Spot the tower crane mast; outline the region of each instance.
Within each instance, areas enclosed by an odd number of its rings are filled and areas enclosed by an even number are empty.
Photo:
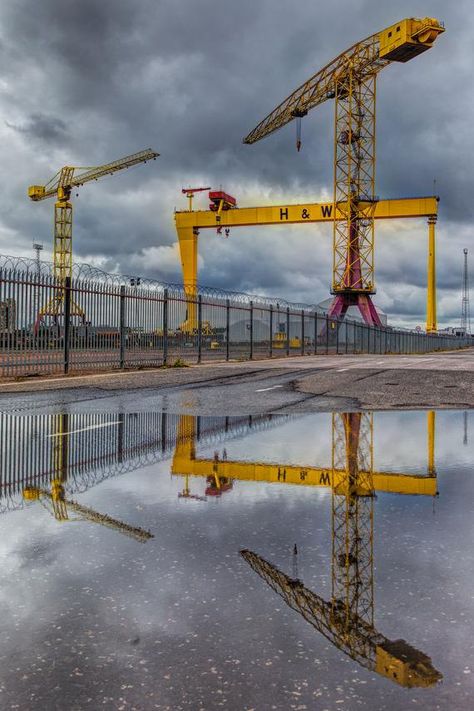
[[[53,257],[54,275],[60,287],[64,287],[67,278],[72,276],[72,223],[73,207],[71,201],[72,190],[90,182],[156,158],[160,155],[150,148],[103,165],[92,167],[63,166],[46,185],[33,185],[28,188],[28,197],[35,202],[41,201],[52,197],[56,198],[54,209],[54,244]],[[62,312],[64,299],[64,288],[58,288],[50,302],[38,313],[36,326],[46,315],[57,319]],[[85,315],[81,307],[71,301],[71,315],[81,317],[84,321]]]
[[[375,155],[376,79],[379,72],[393,61],[405,62],[430,48],[445,27],[435,18],[407,18],[356,43],[329,63],[302,85],[278,106],[244,138],[244,143],[251,144],[264,138],[295,119],[299,120],[312,109],[330,99],[335,99],[334,175],[333,190],[333,274],[331,291],[335,296],[328,315],[333,318],[343,318],[351,305],[357,306],[367,324],[380,326],[381,322],[371,298],[375,291],[374,266],[374,210],[378,199],[375,193]],[[435,304],[428,303],[428,319],[428,323],[436,324]],[[434,272],[434,260],[429,268]]]

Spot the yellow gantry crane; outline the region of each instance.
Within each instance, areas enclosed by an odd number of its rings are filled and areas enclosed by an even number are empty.
[[[67,413],[63,413],[56,416],[53,448],[52,453],[52,460],[53,476],[51,480],[50,491],[40,487],[24,487],[23,496],[28,501],[40,501],[52,514],[56,520],[62,522],[76,520],[83,520],[99,524],[117,531],[143,543],[154,537],[150,532],[138,527],[135,527],[96,511],[77,502],[66,498],[64,486],[68,476],[70,450],[69,441],[70,437],[69,424],[69,417]],[[73,512],[74,517],[69,516],[69,512]]]
[[[148,161],[155,159],[160,155],[151,149],[147,149],[106,164],[93,167],[81,167],[65,166],[45,185],[33,185],[28,188],[28,195],[31,200],[36,202],[53,197],[56,199],[54,210],[54,250],[53,255],[54,275],[60,287],[64,285],[67,278],[72,276],[72,220],[73,208],[71,200],[72,190],[81,186],[86,183]],[[49,303],[41,309],[37,317],[37,325],[46,316],[50,316],[56,319],[62,314],[64,303],[64,290],[59,288]],[[83,310],[71,300],[71,315],[79,317],[84,320],[85,315]]]
[[[232,229],[236,227],[320,223],[333,222],[335,213],[339,220],[343,219],[342,215],[334,210],[333,203],[328,202],[242,207],[234,207],[222,211],[219,217],[217,210],[193,210],[191,201],[187,211],[175,211],[175,221],[179,245],[186,302],[186,317],[180,328],[182,332],[193,333],[198,329],[198,244],[199,234],[202,229]],[[429,226],[429,247],[431,256],[429,261],[434,265],[435,228],[438,210],[438,199],[435,195],[425,197],[380,200],[376,203],[373,215],[374,220],[382,220],[427,217]],[[435,288],[435,280],[431,278],[428,282],[428,304],[436,304]],[[427,321],[427,330],[430,325],[433,321]]]
[[[361,665],[405,687],[426,687],[434,685],[442,678],[442,674],[434,668],[430,657],[413,647],[404,640],[391,640],[376,630],[374,623],[373,550],[373,514],[374,486],[372,478],[372,415],[368,413],[339,413],[333,415],[333,472],[344,470],[344,476],[332,490],[332,598],[327,601],[306,587],[295,573],[290,577],[256,553],[242,549],[241,555],[260,577],[293,609],[299,613],[334,645]]]
[[[392,62],[406,62],[430,48],[444,28],[435,18],[407,18],[358,42],[334,59],[302,85],[269,114],[243,141],[248,144],[255,143],[295,119],[299,122],[312,109],[330,99],[335,99],[334,166],[333,197],[333,266],[332,291],[334,298],[329,313],[330,318],[343,318],[351,305],[357,306],[367,324],[381,326],[380,319],[371,298],[375,291],[374,266],[374,214],[378,199],[375,193],[375,164],[376,146],[375,129],[376,107],[376,80],[378,73]],[[432,297],[434,293],[435,271],[434,228],[430,233],[428,276],[427,331],[436,331],[436,305]]]

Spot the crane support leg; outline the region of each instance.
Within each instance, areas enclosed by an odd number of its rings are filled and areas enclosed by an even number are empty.
[[[436,262],[435,239],[435,234],[436,216],[430,216],[428,220],[429,232],[428,255],[428,270],[427,307],[427,313],[426,332],[437,332],[436,295]]]
[[[198,329],[197,306],[197,292],[198,248],[198,239],[199,231],[194,228],[186,228],[182,229],[178,229],[178,237],[182,270],[187,312],[185,320],[180,327],[183,332],[192,333]]]
[[[436,411],[428,411],[427,416],[427,434],[428,456],[428,471],[429,475],[436,475],[435,458],[435,445],[436,423]]]
[[[348,308],[353,305],[357,306],[364,322],[372,326],[381,327],[382,323],[373,303],[369,295],[365,294],[359,294],[343,293],[335,296],[328,312],[328,318],[342,320],[345,316]]]

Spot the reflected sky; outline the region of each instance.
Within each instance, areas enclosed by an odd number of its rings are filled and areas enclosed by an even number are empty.
[[[436,413],[434,449],[430,444],[427,413],[375,413],[371,425],[373,472],[395,476],[378,480],[373,503],[374,622],[376,630],[392,641],[402,638],[431,658],[444,680],[431,688],[403,688],[357,662],[323,636],[270,589],[238,553],[244,548],[255,552],[292,577],[293,545],[298,547],[298,575],[306,587],[328,602],[332,594],[332,486],[304,482],[294,485],[278,480],[278,468],[311,474],[334,471],[332,414],[264,418],[185,418],[157,413],[134,415],[101,414],[66,420],[53,416],[2,419],[0,549],[3,571],[0,598],[2,617],[0,688],[3,708],[58,708],[261,709],[406,708],[417,705],[426,709],[467,708],[474,689],[471,621],[473,617],[473,446],[463,412]],[[23,491],[29,487],[51,494],[53,481],[61,481],[63,505],[72,500],[91,510],[154,534],[143,544],[96,520],[59,520],[45,494],[25,502]],[[267,481],[248,481],[250,468],[238,463],[263,465]],[[400,489],[420,486],[420,495],[387,493],[387,481]],[[186,461],[203,468],[200,474],[186,476]],[[59,459],[57,441],[69,440]]]

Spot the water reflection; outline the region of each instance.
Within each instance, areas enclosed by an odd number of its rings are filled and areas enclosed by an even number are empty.
[[[373,476],[373,420],[371,415],[358,413],[333,414],[332,469],[332,598],[328,602],[309,589],[298,579],[296,560],[291,578],[259,555],[249,550],[242,550],[241,555],[266,583],[282,597],[285,602],[338,648],[362,665],[403,686],[431,686],[443,677],[433,666],[430,657],[400,639],[393,641],[386,638],[374,627],[373,536],[373,506],[375,490]],[[434,427],[434,416],[428,419],[429,427]],[[298,555],[295,544],[294,559]]]
[[[262,431],[288,421],[287,417],[272,416],[212,418],[202,417],[192,418],[158,412],[111,415],[107,413],[46,415],[24,417],[0,413],[0,512],[22,508],[25,500],[44,500],[56,505],[52,512],[59,521],[67,518],[67,507],[62,502],[67,491],[69,495],[79,494],[108,479],[165,460],[181,451],[193,451],[197,442],[204,445],[244,436],[250,432]],[[189,478],[183,469],[185,480],[181,498],[193,498],[189,488]],[[212,495],[212,483],[207,494]],[[219,489],[226,485],[221,480]]]
[[[274,415],[216,418],[151,412],[145,413],[110,415],[106,413],[46,415],[26,417],[0,414],[0,512],[23,507],[23,499],[49,501],[58,520],[67,518],[65,492],[72,496],[85,491],[105,480],[171,458],[171,474],[185,479],[178,498],[203,500],[206,496],[217,497],[232,490],[235,481],[249,481],[328,488],[341,487],[346,480],[345,464],[341,453],[347,450],[347,428],[342,418],[352,418],[356,416],[333,414],[332,419],[332,461],[330,465],[308,464],[306,452],[300,465],[289,461],[252,461],[248,456],[243,460],[229,459],[225,443],[233,439],[279,427],[299,417]],[[437,491],[435,464],[435,413],[430,411],[427,415],[427,458],[426,475],[415,475],[407,472],[379,471],[373,469],[373,415],[365,414],[360,417],[360,426],[349,428],[358,443],[359,461],[358,481],[376,491],[403,494],[435,495]],[[205,497],[192,494],[190,477],[201,477],[206,479]],[[216,444],[213,457],[199,457],[196,449]]]
[[[297,441],[292,454],[275,455],[286,448],[275,446],[286,425],[300,425],[298,416],[275,416],[220,418],[177,416],[164,413],[131,414],[69,414],[31,417],[0,415],[0,506],[3,513],[34,501],[47,507],[58,522],[76,519],[102,524],[140,541],[150,541],[145,554],[159,545],[163,530],[157,536],[157,518],[151,518],[150,532],[126,512],[125,522],[77,501],[80,496],[104,480],[170,459],[170,473],[179,479],[172,493],[175,510],[166,502],[167,523],[171,530],[177,511],[188,520],[188,510],[203,520],[210,509],[205,503],[221,501],[215,510],[230,505],[239,510],[238,491],[250,482],[274,484],[290,499],[293,491],[305,496],[313,488],[330,492],[332,513],[331,594],[318,595],[298,577],[296,553],[291,576],[253,550],[274,558],[262,548],[265,538],[258,538],[257,544],[236,524],[228,538],[227,558],[234,558],[242,547],[242,558],[284,599],[336,647],[363,666],[405,687],[434,685],[441,677],[428,655],[402,640],[391,640],[378,630],[374,621],[374,503],[378,491],[402,495],[436,496],[437,488],[435,461],[435,413],[417,415],[426,419],[426,459],[422,475],[403,470],[391,471],[374,468],[374,423],[379,415],[352,413],[326,415],[330,425],[330,458],[325,462],[310,454],[303,439]],[[258,438],[269,433],[269,456],[255,455],[246,438],[253,434]],[[263,522],[270,538],[283,505],[279,501]],[[219,586],[218,576],[226,574],[222,566],[217,573],[212,563],[212,589]],[[403,462],[403,440],[398,429],[395,446]],[[187,584],[170,574],[178,596]],[[199,572],[206,563],[204,544],[199,551]],[[243,575],[239,594],[246,596],[248,581]],[[258,585],[254,595],[264,598],[265,587]],[[100,501],[99,510],[107,509],[107,501]],[[152,482],[156,490],[161,482]],[[324,430],[316,433],[322,439]],[[299,516],[296,506],[293,517]]]

